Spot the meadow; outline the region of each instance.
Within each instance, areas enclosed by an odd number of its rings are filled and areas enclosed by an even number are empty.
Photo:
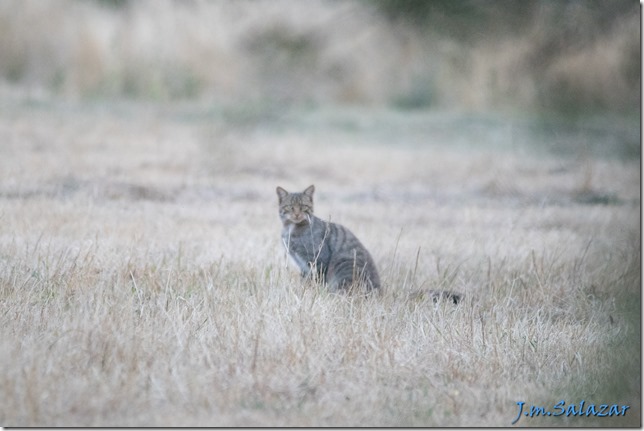
[[[194,103],[78,102],[5,95],[0,106],[0,420],[2,426],[509,426],[517,416],[517,402],[550,407],[559,402],[629,405],[626,415],[615,417],[521,417],[520,426],[641,426],[640,321],[640,159],[637,125],[595,121],[569,129],[524,118],[439,111],[402,111],[380,108],[301,108],[285,110]],[[373,253],[383,281],[383,292],[368,297],[330,294],[322,287],[302,282],[282,251],[275,186],[296,190],[316,184],[316,214],[348,226]],[[434,303],[422,293],[428,289],[452,289],[466,295],[462,304]]]

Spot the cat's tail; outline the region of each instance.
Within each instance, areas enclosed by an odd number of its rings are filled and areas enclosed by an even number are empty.
[[[421,300],[429,298],[435,303],[443,300],[452,302],[454,304],[459,304],[463,300],[464,296],[463,294],[457,292],[446,290],[421,289],[410,292],[409,298],[416,300]]]

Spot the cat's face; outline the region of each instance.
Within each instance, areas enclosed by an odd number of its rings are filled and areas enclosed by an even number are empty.
[[[279,213],[280,217],[284,223],[288,222],[296,224],[306,223],[310,222],[310,218],[313,214],[313,194],[315,189],[313,185],[311,185],[301,193],[290,193],[280,187],[276,189],[279,200]]]

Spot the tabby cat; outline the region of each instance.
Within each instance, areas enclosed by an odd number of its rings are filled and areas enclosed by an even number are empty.
[[[346,290],[355,286],[363,286],[368,290],[376,290],[380,288],[380,281],[376,266],[370,254],[353,233],[341,225],[321,220],[313,214],[313,194],[315,189],[312,184],[301,193],[290,193],[280,187],[276,189],[279,200],[279,214],[283,224],[282,240],[287,252],[299,267],[303,278],[310,278],[327,284],[330,290],[335,291]]]

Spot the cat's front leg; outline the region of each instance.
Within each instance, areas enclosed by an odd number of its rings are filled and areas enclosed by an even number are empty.
[[[311,276],[311,272],[310,269],[305,269],[307,270],[302,269],[300,273],[301,274],[301,278],[304,279],[309,278]]]
[[[324,273],[323,268],[319,266],[312,262],[308,262],[306,267],[300,266],[301,271],[300,272],[302,279],[306,280],[310,280],[316,283],[324,283]]]
[[[301,277],[306,278],[310,276],[311,272],[311,267],[308,261],[299,254],[292,251],[289,253],[293,261],[297,266],[300,270]]]

